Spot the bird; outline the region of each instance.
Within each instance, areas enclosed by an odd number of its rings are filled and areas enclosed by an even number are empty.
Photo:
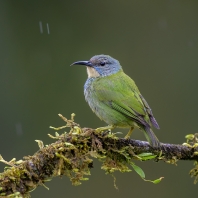
[[[102,120],[109,125],[105,127],[101,127],[96,130],[99,132],[116,128],[128,128],[130,129],[125,138],[129,139],[134,128],[137,128],[144,132],[145,137],[151,146],[155,148],[160,148],[160,143],[158,139],[154,133],[151,127],[153,126],[158,129],[160,128],[156,120],[153,115],[152,111],[147,102],[141,94],[138,88],[133,80],[128,75],[124,73],[123,69],[118,60],[115,59],[108,55],[94,55],[90,60],[86,61],[78,61],[71,64],[71,66],[76,65],[81,65],[86,66],[87,70],[88,77],[84,85],[84,91],[85,99],[88,103],[93,112]]]

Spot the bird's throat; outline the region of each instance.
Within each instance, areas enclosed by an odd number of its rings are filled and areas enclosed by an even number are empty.
[[[100,76],[100,74],[92,67],[87,67],[87,70],[88,78],[95,78]]]

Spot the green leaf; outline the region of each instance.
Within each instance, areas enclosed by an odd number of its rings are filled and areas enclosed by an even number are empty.
[[[137,156],[142,157],[153,155],[153,153],[142,153]]]
[[[161,182],[161,180],[165,177],[160,177],[160,178],[153,181],[154,184],[159,184],[157,183]]]
[[[131,165],[136,172],[137,173],[141,176],[140,177],[144,179],[145,178],[145,174],[143,170],[138,166],[132,163],[131,164]]]
[[[158,155],[154,155],[151,153],[142,153],[137,156],[140,157],[142,161],[143,160],[149,160],[154,158]]]
[[[161,178],[151,181],[153,180],[148,180],[144,179],[144,181],[153,182],[151,183],[157,184],[161,182],[161,180],[165,177],[159,177]]]
[[[157,155],[154,155],[150,156],[142,157],[142,160],[150,160],[156,158]]]
[[[157,184],[161,182],[161,180],[165,177],[159,177],[161,178],[151,181],[153,180],[146,180],[145,178],[145,174],[143,170],[138,166],[136,165],[132,162],[130,162],[130,164],[139,176],[145,181],[150,182],[154,184]]]

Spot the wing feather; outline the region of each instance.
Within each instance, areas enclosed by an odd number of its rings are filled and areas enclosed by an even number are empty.
[[[119,72],[119,74],[108,76],[109,79],[105,83],[99,80],[95,83],[97,83],[97,90],[96,94],[98,99],[112,108],[118,111],[127,117],[133,120],[138,124],[145,126],[150,126],[150,117],[154,118],[151,110],[146,101],[141,95],[134,81],[123,72]]]

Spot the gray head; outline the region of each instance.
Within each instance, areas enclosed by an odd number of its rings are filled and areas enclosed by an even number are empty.
[[[102,76],[102,77],[106,76],[111,75],[118,72],[118,71],[122,69],[121,65],[120,65],[119,61],[118,61],[110,56],[106,55],[95,55],[88,61],[79,61],[75,62],[70,66],[75,65],[83,65],[87,66],[87,69],[88,77],[97,77]]]

